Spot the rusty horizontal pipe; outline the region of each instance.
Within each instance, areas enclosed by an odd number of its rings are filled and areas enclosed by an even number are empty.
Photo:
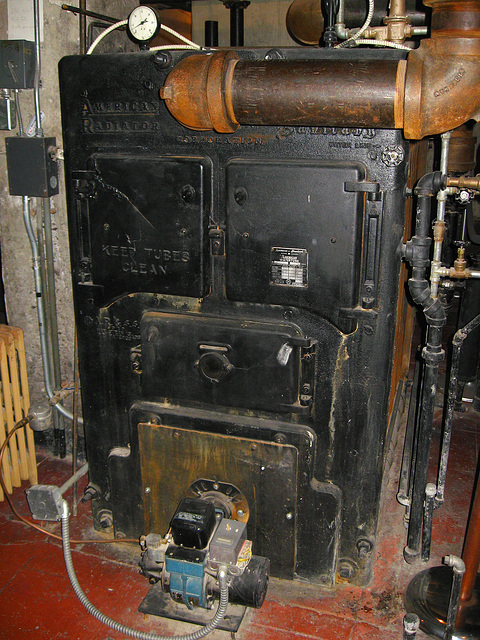
[[[371,61],[325,60],[313,61],[274,60],[270,61],[238,61],[232,79],[231,93],[235,118],[240,124],[273,125],[280,123],[288,125],[317,125],[389,128],[395,128],[395,106],[397,73],[402,73],[402,68],[397,60]]]
[[[241,125],[279,125],[336,126],[403,129],[406,139],[418,139],[454,129],[471,119],[480,121],[480,3],[476,0],[426,0],[425,4],[432,6],[432,37],[423,41],[418,49],[409,52],[407,60],[372,60],[331,58],[320,60],[241,60],[234,51],[219,51],[209,55],[193,55],[184,59],[171,71],[160,93],[174,118],[190,129],[233,132]]]
[[[258,61],[242,60],[232,51],[219,51],[210,56],[194,55],[184,59],[170,73],[160,93],[173,116],[187,127],[199,130],[215,130],[219,132],[234,132],[240,124],[310,126],[341,126],[387,128],[399,128],[402,122],[394,119],[402,111],[401,104],[396,104],[397,95],[396,86],[404,83],[405,62],[396,60],[264,60]]]

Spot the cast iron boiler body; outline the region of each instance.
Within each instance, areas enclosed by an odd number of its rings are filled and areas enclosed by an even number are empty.
[[[398,130],[360,128],[243,126],[232,135],[190,131],[172,119],[158,93],[174,63],[190,53],[174,50],[165,57],[150,52],[68,57],[60,62],[60,75],[75,312],[77,321],[84,421],[90,480],[99,491],[92,504],[95,527],[112,523],[117,537],[165,532],[179,502],[185,495],[202,496],[217,486],[238,519],[246,519],[255,554],[271,558],[271,575],[333,585],[338,574],[360,585],[368,581],[373,558],[389,422],[388,410],[408,168],[408,145]],[[280,55],[299,60],[337,55],[348,61],[352,53],[287,48]],[[405,54],[397,51],[355,51],[355,58],[397,60]],[[262,60],[268,50],[241,50],[239,57]]]

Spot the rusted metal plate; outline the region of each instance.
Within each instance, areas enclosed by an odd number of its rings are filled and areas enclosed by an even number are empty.
[[[278,577],[292,578],[295,566],[296,544],[296,521],[298,450],[294,446],[198,431],[144,423],[139,425],[139,440],[144,502],[146,532],[166,533],[171,519],[181,499],[189,493],[190,486],[198,479],[207,479],[234,484],[247,499],[250,515],[247,527],[248,536],[253,542],[253,550],[256,555],[269,557],[272,564],[272,574]]]

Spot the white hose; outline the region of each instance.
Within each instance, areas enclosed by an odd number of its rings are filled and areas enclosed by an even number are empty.
[[[362,34],[366,31],[370,25],[374,12],[374,0],[368,0],[369,4],[367,16],[365,21],[361,28],[352,36],[343,42],[335,46],[335,48],[343,48],[348,44],[359,39]]]
[[[90,55],[101,41],[105,37],[110,33],[115,30],[123,26],[127,25],[128,20],[122,20],[110,26],[103,31],[99,35],[93,42],[87,51],[87,55]]]
[[[170,50],[198,50],[199,48],[198,46],[192,47],[194,46],[184,45],[161,45],[149,48],[149,51]]]
[[[216,612],[211,621],[205,626],[192,633],[179,636],[161,636],[153,633],[143,632],[126,626],[115,621],[99,611],[88,599],[81,587],[76,576],[71,556],[69,526],[69,512],[68,503],[63,499],[61,521],[63,554],[68,576],[74,591],[81,603],[91,615],[104,624],[123,634],[142,640],[199,640],[213,631],[219,624],[225,615],[228,603],[228,595],[227,572],[222,567],[218,572],[217,576],[220,588],[220,601]]]
[[[162,24],[161,29],[170,34],[174,36],[181,41],[195,49],[201,49],[201,46],[200,46],[194,42],[185,37],[176,31],[167,26]]]
[[[363,39],[355,40],[355,44],[362,45],[370,45],[386,47],[402,50],[411,51],[411,48],[405,45],[400,44],[385,40]]]
[[[162,24],[161,29],[177,38],[188,46],[186,47],[179,45],[172,45],[174,46],[165,45],[165,48],[172,49],[184,48],[200,50],[202,46],[200,46],[169,27]],[[96,38],[87,51],[87,55],[92,54],[96,47],[101,41],[105,37],[114,30],[127,25],[129,20],[122,20],[110,26],[106,29]],[[154,47],[150,50],[159,50],[161,47]]]

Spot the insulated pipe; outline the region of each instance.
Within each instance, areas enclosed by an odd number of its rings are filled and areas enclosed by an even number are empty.
[[[316,61],[288,60],[242,60],[233,52],[220,51],[210,55],[195,55],[182,59],[170,73],[161,92],[167,108],[182,125],[195,130],[214,130],[221,133],[233,133],[241,124],[276,125],[336,126],[403,129],[407,139],[417,139],[451,130],[471,119],[480,120],[480,4],[473,0],[450,2],[443,0],[425,0],[433,8],[432,37],[423,41],[418,49],[410,51],[407,61],[392,61],[330,58]]]

